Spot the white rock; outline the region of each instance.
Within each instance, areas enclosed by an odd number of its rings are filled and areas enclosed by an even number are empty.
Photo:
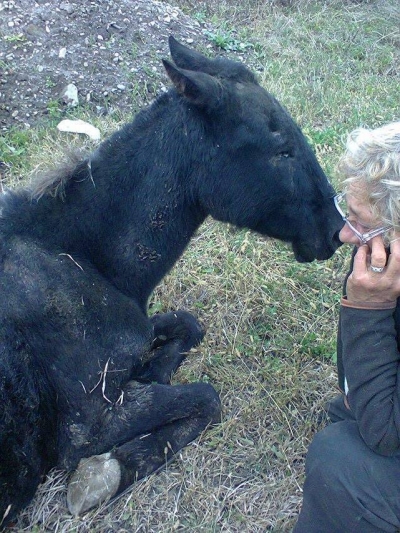
[[[64,59],[66,57],[67,49],[64,47],[60,49],[58,56],[60,59]]]
[[[77,106],[79,102],[78,95],[78,91],[77,87],[73,84],[71,83],[66,86],[62,92],[60,96],[61,100],[65,102],[68,106],[69,105],[73,107]]]
[[[65,119],[60,122],[57,126],[57,129],[62,132],[79,133],[88,135],[92,140],[100,140],[100,133],[99,129],[88,123],[84,121],[79,119],[75,120]]]

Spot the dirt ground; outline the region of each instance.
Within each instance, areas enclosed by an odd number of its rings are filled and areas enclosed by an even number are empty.
[[[184,14],[181,10],[167,3],[154,0],[95,0],[90,2],[45,0],[0,0],[0,132],[8,130],[13,126],[32,126],[56,110],[61,112],[70,105],[76,105],[74,90],[77,95],[79,104],[85,104],[95,112],[102,115],[115,110],[133,112],[162,89],[167,80],[160,63],[161,57],[168,57],[168,36],[172,34],[183,43],[199,48],[212,47],[205,34],[209,26]],[[136,109],[131,109],[134,100]]]

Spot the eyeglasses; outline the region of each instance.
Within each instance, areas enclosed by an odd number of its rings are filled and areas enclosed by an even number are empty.
[[[384,226],[373,229],[365,233],[359,232],[348,219],[348,214],[346,214],[344,210],[347,210],[347,204],[345,198],[345,193],[341,192],[334,197],[334,201],[336,208],[341,216],[343,220],[351,229],[357,237],[358,237],[362,244],[365,244],[373,238],[383,234],[390,230],[390,226]]]

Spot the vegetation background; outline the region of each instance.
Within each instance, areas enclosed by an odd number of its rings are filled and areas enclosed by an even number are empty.
[[[301,505],[305,453],[314,433],[324,425],[320,418],[325,400],[336,395],[335,348],[339,298],[350,250],[343,246],[330,261],[298,265],[286,245],[207,220],[179,263],[157,289],[150,302],[149,313],[181,308],[192,310],[208,328],[203,344],[191,353],[176,377],[176,382],[210,381],[220,392],[224,409],[222,424],[210,430],[181,453],[164,471],[138,483],[120,499],[78,519],[68,516],[65,506],[65,476],[55,471],[40,489],[34,503],[23,513],[11,531],[182,532],[291,532]],[[214,29],[206,32],[208,41],[228,54],[245,50],[251,67],[257,70],[262,84],[286,106],[307,135],[329,177],[339,188],[339,179],[334,170],[347,133],[359,125],[373,127],[400,118],[399,95],[400,57],[400,9],[398,0],[280,0],[206,1],[177,0],[178,7],[196,20],[211,22]],[[42,125],[25,130],[13,128],[0,139],[0,158],[7,166],[6,185],[28,178],[30,170],[60,157],[59,145],[67,145],[64,136]],[[67,116],[84,118],[96,124],[105,135],[120,126],[120,116],[95,117],[83,106],[70,110]],[[81,137],[70,141],[82,145]],[[49,121],[59,118],[50,114]]]

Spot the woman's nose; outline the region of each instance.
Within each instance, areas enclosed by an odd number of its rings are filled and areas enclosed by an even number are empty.
[[[339,238],[342,243],[357,244],[359,243],[359,238],[355,234],[351,228],[346,224],[345,224],[339,233]]]

